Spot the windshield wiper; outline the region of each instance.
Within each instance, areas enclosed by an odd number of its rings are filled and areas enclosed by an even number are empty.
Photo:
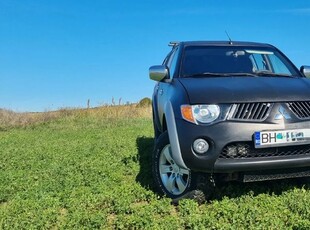
[[[209,72],[206,72],[202,73],[197,73],[183,76],[186,77],[203,77],[208,76],[215,77],[219,77],[236,76],[248,76],[257,77],[257,75],[249,73],[215,73]]]
[[[202,77],[207,76],[216,77],[220,77],[224,75],[224,74],[219,73],[205,72],[203,73],[197,73],[186,75],[183,76],[186,77],[190,77],[188,78],[193,77]]]
[[[228,73],[224,75],[227,76],[245,76],[258,77],[256,74],[248,73]]]
[[[295,78],[297,77],[292,75],[286,74],[280,74],[274,73],[270,71],[258,71],[254,73],[258,76],[262,76],[277,77],[284,77]]]
[[[211,73],[213,72],[196,73],[183,76],[186,77],[190,77],[188,78],[195,77],[206,77],[204,76],[217,77],[242,76],[261,77],[259,76],[274,77],[281,77],[296,78],[296,76],[285,74],[279,74],[268,71],[258,71],[254,73],[245,73],[247,72],[241,73]]]

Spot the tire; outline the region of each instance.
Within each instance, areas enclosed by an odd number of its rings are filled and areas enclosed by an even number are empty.
[[[152,111],[153,124],[154,134],[154,140],[156,145],[156,141],[160,135],[160,132],[158,128],[157,127],[155,117],[154,111]]]
[[[160,135],[155,144],[152,161],[153,170],[152,168],[155,185],[160,195],[163,195],[172,199],[173,203],[177,203],[181,199],[185,199],[185,198],[197,200],[199,203],[203,203],[207,198],[209,198],[213,191],[212,186],[205,186],[212,184],[205,180],[204,183],[201,183],[204,177],[202,174],[195,173],[188,169],[184,169],[179,166],[175,162],[172,157],[171,150],[168,133],[166,130],[165,132]]]

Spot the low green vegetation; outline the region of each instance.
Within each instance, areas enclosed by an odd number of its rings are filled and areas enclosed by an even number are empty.
[[[150,109],[126,107],[109,109],[109,117],[105,111],[62,112],[63,115],[50,120],[41,120],[24,125],[6,126],[0,130],[0,229],[144,229],[310,229],[310,193],[308,186],[294,180],[247,184],[230,183],[216,189],[215,197],[207,203],[199,204],[191,200],[182,200],[178,206],[172,205],[170,199],[159,197],[153,190],[150,166],[150,156],[153,146],[153,133]]]

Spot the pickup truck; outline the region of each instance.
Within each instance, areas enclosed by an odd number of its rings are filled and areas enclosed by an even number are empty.
[[[302,177],[310,177],[310,66],[303,66],[299,69],[279,50],[272,45],[252,42],[214,41],[195,41],[191,42],[171,42],[172,49],[161,65],[149,67],[149,77],[156,82],[152,101],[155,144],[152,160],[154,180],[159,193],[171,198],[176,201],[183,198],[208,198],[212,193],[215,181],[230,181],[235,180],[247,182]]]

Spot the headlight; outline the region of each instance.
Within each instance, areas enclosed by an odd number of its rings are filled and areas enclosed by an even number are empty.
[[[220,113],[220,107],[217,105],[210,104],[212,105],[182,105],[181,107],[181,111],[183,119],[196,124],[202,123],[205,124],[211,123],[217,119],[219,117]]]

